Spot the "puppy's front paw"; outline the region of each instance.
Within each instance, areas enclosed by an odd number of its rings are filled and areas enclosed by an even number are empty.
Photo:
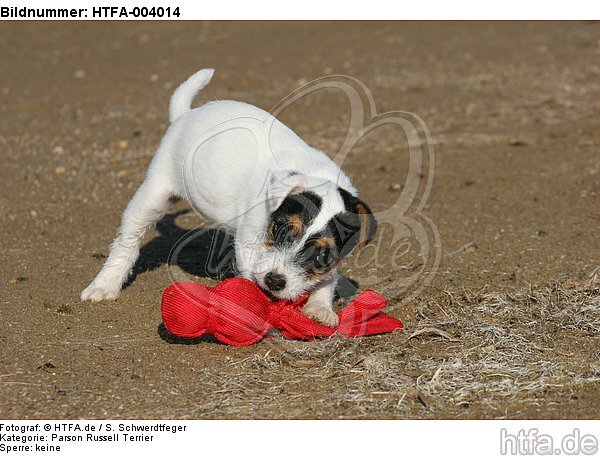
[[[114,300],[120,295],[120,290],[109,286],[98,284],[94,282],[81,292],[80,299],[83,301],[87,301],[87,300],[96,302],[106,300]]]
[[[302,314],[311,319],[326,326],[333,328],[339,325],[339,319],[336,313],[328,307],[315,305],[310,305],[306,304],[301,311]]]

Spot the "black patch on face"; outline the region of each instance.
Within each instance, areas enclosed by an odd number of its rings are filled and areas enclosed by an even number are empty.
[[[377,228],[377,223],[370,209],[366,203],[340,187],[338,190],[343,200],[346,211],[335,216],[331,219],[327,226],[327,230],[335,239],[338,250],[341,257],[345,256],[357,246],[363,247],[373,239]]]
[[[377,226],[375,219],[369,207],[361,200],[343,189],[338,189],[347,210],[332,217],[323,230],[310,236],[296,256],[295,262],[306,271],[309,278],[314,279],[329,272],[343,257],[347,255],[357,246],[362,246],[371,241],[375,233]]]
[[[288,195],[277,209],[272,213],[267,235],[267,240],[273,247],[281,247],[292,244],[296,238],[301,237],[305,230],[317,216],[321,208],[322,200],[317,194],[309,191]]]
[[[360,240],[361,221],[357,213],[344,212],[343,213],[337,214],[329,221],[326,228],[326,232],[335,239],[335,245],[340,257],[344,257],[359,244]]]

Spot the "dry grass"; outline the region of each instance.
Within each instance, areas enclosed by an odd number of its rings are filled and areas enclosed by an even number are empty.
[[[512,293],[465,293],[450,296],[455,306],[454,314],[456,318],[451,324],[461,331],[460,346],[453,355],[443,362],[424,388],[430,393],[455,406],[469,406],[474,403],[492,406],[499,397],[540,403],[539,393],[551,388],[562,388],[600,380],[591,367],[598,361],[598,354],[583,347],[569,346],[570,337],[577,339],[583,334],[590,335],[589,346],[593,347],[593,337],[598,337],[600,330],[600,295],[597,290],[572,284],[557,284],[548,288],[524,290]]]
[[[504,417],[511,401],[518,400],[521,408],[543,407],[547,410],[557,406],[556,393],[572,391],[585,384],[600,385],[600,362],[597,342],[600,334],[600,292],[596,283],[562,282],[548,287],[533,288],[506,293],[474,292],[465,290],[445,292],[445,301],[420,302],[419,317],[402,332],[384,336],[348,340],[337,338],[309,343],[276,339],[264,344],[265,352],[230,362],[228,372],[217,379],[216,393],[204,396],[202,406],[190,412],[190,416],[228,416],[228,406],[234,406],[240,416],[280,416],[293,417],[320,416],[329,417],[332,403],[339,417],[372,417],[395,416],[422,417],[459,416]]]

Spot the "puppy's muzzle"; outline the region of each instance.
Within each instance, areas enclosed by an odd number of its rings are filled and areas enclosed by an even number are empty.
[[[277,273],[270,272],[265,276],[264,280],[266,285],[270,291],[279,291],[285,288],[286,284],[286,278],[282,275]]]

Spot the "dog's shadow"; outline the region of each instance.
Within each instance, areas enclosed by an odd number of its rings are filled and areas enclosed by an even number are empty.
[[[199,278],[208,278],[219,281],[235,276],[235,254],[233,237],[221,229],[209,228],[199,228],[191,230],[182,229],[175,223],[178,217],[189,212],[189,208],[167,215],[155,225],[159,234],[141,248],[139,257],[134,267],[131,275],[124,287],[130,286],[136,279],[138,275],[157,269],[165,264],[175,265],[186,273]],[[160,337],[168,343],[191,344],[203,342],[216,342],[213,337],[203,337],[196,339],[183,339],[173,335],[161,324],[157,330]],[[342,276],[336,288],[336,299],[349,297],[357,293],[358,285],[356,281]]]
[[[130,286],[140,274],[157,269],[164,264],[176,265],[183,271],[196,277],[223,280],[235,275],[233,238],[224,231],[212,228],[199,228],[191,230],[182,229],[175,222],[178,217],[189,212],[189,209],[184,209],[166,216],[156,224],[157,236],[141,248],[139,258],[125,287]]]

